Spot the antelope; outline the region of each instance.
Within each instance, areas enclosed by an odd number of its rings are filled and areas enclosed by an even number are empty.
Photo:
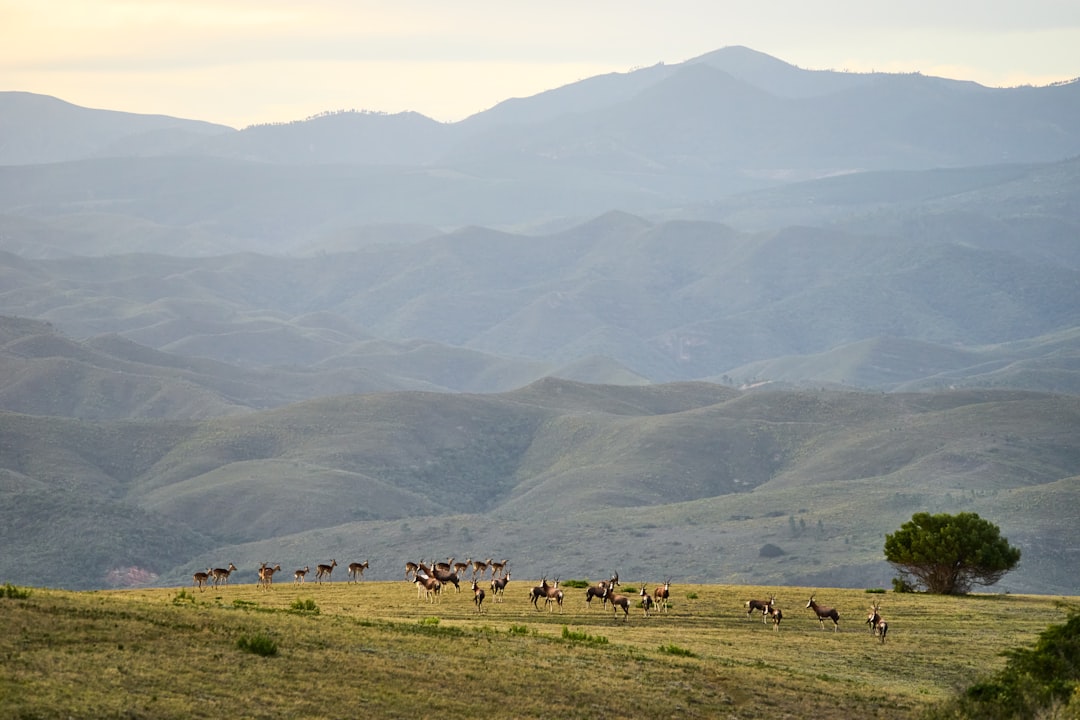
[[[602,581],[597,584],[586,589],[586,599],[587,607],[591,608],[591,602],[593,598],[600,598],[606,610],[607,599],[605,592],[608,587],[612,587],[620,585],[617,573],[613,573],[609,581]]]
[[[628,597],[617,594],[614,595],[610,586],[605,590],[605,596],[608,602],[612,604],[616,619],[618,610],[618,609],[622,609],[624,613],[624,622],[626,622],[628,618],[629,604],[630,602]]]
[[[773,620],[774,626],[774,631],[779,631],[779,626],[783,616],[782,612],[779,608],[771,605],[768,611]]]
[[[348,571],[351,581],[359,581],[362,577],[364,570],[369,568],[369,564],[366,560],[362,563],[358,563],[354,562],[349,564]]]
[[[491,573],[492,580],[498,575],[505,574],[505,570],[509,560],[504,559],[498,562],[494,562],[489,559],[488,563]]]
[[[446,562],[438,562],[434,563],[432,569],[448,572],[452,571],[453,558],[449,557]]]
[[[476,560],[472,562],[473,573],[473,577],[475,580],[478,576],[482,579],[488,568],[488,562]]]
[[[649,611],[655,604],[655,602],[649,594],[645,585],[643,585],[639,593],[641,600],[641,604],[643,608],[645,617],[648,617]]]
[[[206,572],[197,572],[193,574],[193,585],[198,587],[200,591],[204,591],[206,585],[208,585],[210,579],[211,569],[208,568]]]
[[[272,583],[273,574],[281,570],[280,563],[271,568],[265,561],[259,569],[258,573],[259,577],[258,587],[269,590]]]
[[[536,610],[539,610],[537,603],[542,598],[546,600],[551,586],[547,583],[546,576],[541,580],[541,585],[533,587],[530,592],[530,599]]]
[[[414,580],[418,589],[418,599],[422,594],[429,602],[433,603],[437,601],[437,596],[441,595],[442,584],[435,578],[423,572],[419,572],[415,575]]]
[[[456,573],[449,569],[449,566],[443,567],[439,563],[432,569],[431,573],[436,579],[444,585],[448,583],[453,584],[456,589],[460,594],[460,579]]]
[[[233,563],[229,563],[228,568],[215,568],[208,571],[213,580],[215,587],[217,587],[223,580],[227,586],[230,574],[238,569]]]
[[[770,596],[769,600],[762,600],[752,599],[743,604],[747,610],[748,620],[755,611],[761,611],[763,620],[761,621],[766,624],[769,615],[775,603],[775,596]]]
[[[656,588],[654,592],[655,598],[655,603],[658,609],[659,609],[666,613],[668,609],[668,602],[670,594],[670,578],[666,578],[664,582],[663,586]]]
[[[547,589],[547,595],[545,599],[549,612],[553,611],[554,603],[557,603],[560,609],[560,613],[562,612],[564,593],[559,587],[559,578],[556,577],[552,586]]]
[[[887,621],[879,614],[880,603],[875,602],[869,613],[867,621],[872,635],[880,635],[881,643],[885,642],[888,625]]]
[[[463,562],[457,562],[453,563],[452,568],[453,572],[460,577],[463,577],[465,573],[470,567],[472,562],[471,558]]]
[[[491,588],[494,602],[503,602],[505,588],[509,581],[511,575],[508,571],[504,577],[491,579]]]
[[[301,569],[297,569],[294,573],[294,584],[299,583],[305,583],[306,575],[309,571],[309,567],[305,565],[305,567]]]
[[[337,565],[335,558],[330,564],[320,564],[317,566],[316,579],[320,584],[324,575],[329,581],[333,570]]]
[[[835,608],[818,606],[812,594],[806,607],[809,609],[813,609],[821,625],[821,629],[824,630],[824,619],[831,619],[834,624],[834,632],[838,630],[838,626],[839,616],[838,612]]]
[[[473,579],[472,583],[472,587],[474,594],[474,603],[476,606],[478,612],[482,612],[482,604],[485,598],[485,591],[478,586],[477,582]]]
[[[405,578],[407,581],[411,573],[414,577],[414,578],[420,566],[420,563],[416,563],[411,561],[407,561],[405,568]]]

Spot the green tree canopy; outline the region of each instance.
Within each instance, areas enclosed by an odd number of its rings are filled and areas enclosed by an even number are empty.
[[[1021,551],[1009,545],[997,526],[974,513],[962,513],[955,515],[917,513],[897,531],[886,536],[884,549],[886,560],[904,574],[916,578],[930,593],[949,594],[961,594],[969,592],[973,584],[993,585],[1020,562]]]

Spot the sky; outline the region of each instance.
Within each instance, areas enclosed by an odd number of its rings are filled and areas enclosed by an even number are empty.
[[[808,70],[911,72],[973,81],[992,87],[1047,84],[1080,77],[1080,0],[904,0],[758,0],[595,0],[546,0],[542,2],[459,0],[0,0],[0,88],[54,96],[80,106],[205,120],[240,128],[253,124],[299,120],[327,111],[362,110],[392,113],[411,110],[445,122],[457,121],[512,97],[524,97],[597,75],[663,63],[674,64],[726,46],[743,45]]]

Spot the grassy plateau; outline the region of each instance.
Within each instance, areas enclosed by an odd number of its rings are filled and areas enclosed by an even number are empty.
[[[490,589],[479,613],[466,583],[459,595],[451,586],[435,603],[419,597],[411,582],[277,582],[270,591],[249,585],[74,592],[9,586],[0,600],[0,707],[8,718],[172,718],[202,716],[241,718],[436,717],[591,717],[854,718],[911,718],[1005,665],[1005,650],[1027,646],[1049,625],[1062,622],[1080,598],[1004,594],[955,597],[845,589],[672,584],[669,610],[645,616],[638,604],[638,584],[625,582],[619,591],[633,599],[628,618],[585,600],[585,589],[566,587],[563,607],[535,610],[527,597],[534,581],[511,579],[502,602],[494,602]],[[778,632],[744,610],[746,600],[774,595],[785,616]],[[821,629],[807,602],[811,595],[840,611],[840,630]],[[891,626],[885,643],[871,635],[864,619],[875,600]]]

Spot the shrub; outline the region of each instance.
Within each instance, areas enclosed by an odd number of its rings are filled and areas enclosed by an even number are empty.
[[[293,602],[290,607],[290,611],[296,613],[317,615],[321,612],[313,599],[310,598],[305,600],[298,599]]]
[[[885,594],[886,590],[882,588],[869,588],[864,591],[868,594]]]
[[[915,592],[914,586],[909,583],[905,577],[897,577],[893,578],[892,583],[894,592],[899,593],[911,593]]]
[[[278,653],[278,647],[276,642],[271,638],[264,634],[259,634],[252,636],[241,636],[237,641],[237,647],[242,651],[266,657],[273,656]]]
[[[561,586],[570,588],[574,588],[581,589],[589,587],[590,585],[589,581],[585,580],[580,580],[570,579],[572,580],[561,581]]]
[[[28,599],[33,592],[28,588],[20,588],[6,582],[0,594],[0,597],[11,599]]]
[[[563,626],[562,631],[562,638],[569,641],[582,642],[593,644],[608,644],[608,639],[604,636],[593,636],[583,632],[570,632],[567,626]]]
[[[528,635],[529,633],[527,626],[521,625],[511,625],[508,631],[509,635]]]
[[[662,653],[687,657],[694,657],[694,653],[688,649],[682,648],[673,644],[659,646],[658,650]]]
[[[780,547],[770,543],[762,546],[759,551],[759,556],[766,558],[776,558],[784,555],[785,551]]]

